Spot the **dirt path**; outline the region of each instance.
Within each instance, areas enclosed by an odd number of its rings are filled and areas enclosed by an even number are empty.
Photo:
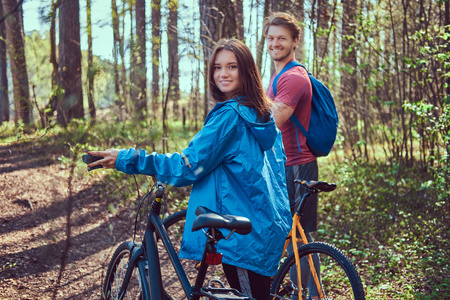
[[[72,197],[70,197],[68,187],[69,170],[59,163],[58,157],[63,154],[67,156],[67,149],[52,149],[47,145],[34,142],[22,143],[0,145],[0,299],[99,299],[102,281],[110,255],[117,243],[131,235],[129,212],[116,211],[114,215],[109,214],[107,201],[100,199],[99,192],[103,187],[82,176],[73,180]],[[114,225],[114,230],[110,231],[110,224]]]

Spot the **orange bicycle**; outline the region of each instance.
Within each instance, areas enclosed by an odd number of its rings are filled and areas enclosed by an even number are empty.
[[[286,240],[283,253],[285,252],[289,244],[292,244],[293,252],[282,263],[277,273],[274,278],[271,289],[271,295],[274,299],[354,299],[361,300],[365,299],[364,290],[359,276],[351,261],[338,249],[334,246],[326,243],[318,242],[309,243],[300,222],[303,210],[308,200],[310,195],[322,192],[329,192],[336,189],[336,185],[321,181],[306,181],[297,179],[295,182],[302,185],[306,190],[295,215],[294,215],[292,228]],[[310,274],[308,282],[302,282],[301,266],[309,265]],[[298,247],[298,242],[304,243],[301,247]]]

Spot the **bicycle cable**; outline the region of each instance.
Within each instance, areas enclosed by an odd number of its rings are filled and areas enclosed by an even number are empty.
[[[139,203],[139,204],[136,211],[135,222],[133,238],[133,242],[135,242],[136,237],[137,225],[139,222],[139,235],[141,239],[141,241],[143,240],[141,234],[142,230],[141,225],[140,215],[140,211],[142,204],[148,196],[149,194],[153,192],[154,188],[153,188],[148,192],[146,194],[142,199],[141,201],[140,199],[141,197],[140,196],[139,187],[135,176],[133,173],[133,178],[134,178],[138,196],[137,199]]]
[[[133,242],[135,242],[136,237],[137,225],[139,222],[139,235],[142,243],[143,239],[141,234],[142,232],[141,224],[142,226],[141,217],[141,209],[142,205],[147,198],[147,207],[146,214],[144,215],[148,215],[149,207],[150,202],[148,201],[150,193],[151,194],[155,190],[156,186],[156,179],[153,175],[152,177],[154,180],[154,184],[150,190],[150,191],[146,193],[142,199],[143,200],[140,200],[140,196],[139,187],[135,175],[133,174],[138,196],[137,197],[139,204],[136,210],[135,222],[133,238]],[[166,209],[165,192],[163,195],[163,205],[162,216],[164,216]]]

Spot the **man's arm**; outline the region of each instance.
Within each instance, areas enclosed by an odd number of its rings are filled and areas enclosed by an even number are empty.
[[[291,116],[294,112],[293,108],[285,104],[280,102],[276,102],[275,104],[274,102],[271,108],[273,112],[273,116],[275,120],[276,125],[278,128],[286,122]]]

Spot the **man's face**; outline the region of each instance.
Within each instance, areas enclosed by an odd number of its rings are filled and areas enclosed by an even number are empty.
[[[290,31],[286,28],[282,26],[273,26],[273,25],[269,27],[266,37],[267,45],[268,52],[272,59],[277,62],[281,62],[291,60],[294,56],[295,48],[299,39],[293,39]]]

